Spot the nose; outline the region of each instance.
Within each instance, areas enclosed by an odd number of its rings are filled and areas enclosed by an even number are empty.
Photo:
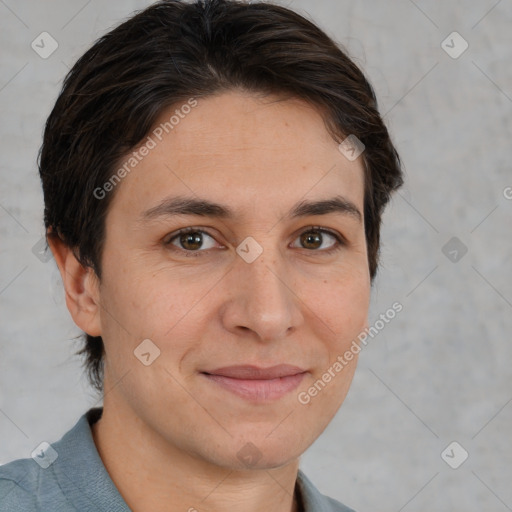
[[[221,309],[222,321],[225,328],[238,335],[255,336],[261,341],[267,342],[282,339],[298,328],[304,322],[298,290],[294,290],[290,274],[285,265],[277,255],[271,259],[265,252],[250,264],[238,257],[235,263],[235,267],[228,275],[228,281],[226,285],[228,292],[226,301]]]

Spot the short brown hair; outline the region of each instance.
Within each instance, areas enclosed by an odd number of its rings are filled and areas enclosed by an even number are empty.
[[[72,249],[82,265],[91,267],[101,280],[101,257],[105,234],[105,219],[114,191],[100,201],[93,192],[111,177],[119,161],[147,135],[160,113],[166,108],[192,97],[203,98],[219,92],[238,89],[256,93],[285,95],[306,100],[319,110],[332,137],[339,143],[349,135],[355,135],[366,147],[362,156],[365,168],[364,214],[370,276],[372,283],[378,269],[381,215],[393,191],[403,184],[400,160],[377,108],[375,93],[364,75],[340,47],[319,28],[304,17],[287,8],[269,3],[247,3],[237,0],[198,0],[191,3],[176,0],[158,2],[138,13],[102,37],[78,60],[65,78],[61,92],[46,123],[39,161],[45,206],[44,218],[47,237],[57,236]],[[85,355],[85,365],[91,385],[103,392],[103,338],[85,334],[85,344],[78,354]]]

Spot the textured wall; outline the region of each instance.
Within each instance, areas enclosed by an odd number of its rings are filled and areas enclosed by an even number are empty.
[[[406,168],[406,184],[393,200],[384,218],[381,272],[373,290],[370,325],[397,300],[404,308],[363,350],[351,392],[333,422],[302,458],[302,468],[323,491],[360,511],[512,511],[512,342],[512,274],[511,270],[512,178],[512,4],[510,0],[428,2],[367,0],[290,0],[281,2],[309,16],[346,48],[373,81],[384,114]],[[32,251],[43,234],[41,190],[35,162],[44,122],[56,98],[65,72],[96,38],[148,2],[139,1],[59,0],[14,2],[0,1],[0,106],[2,114],[0,144],[0,463],[28,455],[43,440],[56,441],[97,398],[89,389],[74,353],[80,345],[70,339],[79,333],[66,310],[55,261],[43,262]],[[59,43],[56,51],[44,59],[30,47],[40,32],[47,32]],[[50,52],[52,42],[47,38],[39,53]],[[470,456],[455,470],[463,459],[464,449]]]

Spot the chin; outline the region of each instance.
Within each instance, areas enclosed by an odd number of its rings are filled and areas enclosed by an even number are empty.
[[[295,435],[284,435],[272,437],[265,437],[269,434],[266,432],[253,436],[244,436],[243,440],[236,441],[236,446],[239,447],[236,451],[235,458],[236,469],[262,470],[278,468],[286,465],[297,459],[303,452],[306,448],[300,441],[300,437],[295,437]]]
[[[210,439],[210,446],[197,447],[189,452],[199,459],[229,471],[258,470],[264,470],[273,469],[285,466],[296,460],[305,450],[304,442],[300,442],[300,438],[286,438],[286,444],[283,437],[269,439],[266,431],[257,435],[235,435],[231,438],[222,440]]]

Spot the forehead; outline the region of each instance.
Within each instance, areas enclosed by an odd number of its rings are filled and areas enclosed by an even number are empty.
[[[362,209],[364,190],[362,158],[352,162],[345,158],[328,132],[319,111],[307,103],[296,98],[283,100],[273,96],[264,98],[238,91],[231,91],[205,98],[199,98],[174,105],[162,112],[148,135],[134,152],[139,152],[137,163],[118,186],[111,208],[121,208],[127,216],[145,210],[170,194],[207,197],[216,202],[232,204],[232,209],[241,215],[258,212],[272,204],[281,211],[288,204],[296,204],[299,199],[330,197],[341,194]],[[152,148],[141,158],[139,150],[145,145]]]

